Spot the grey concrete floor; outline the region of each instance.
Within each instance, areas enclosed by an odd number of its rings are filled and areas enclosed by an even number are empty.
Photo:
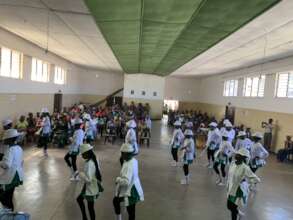
[[[171,158],[168,145],[171,132],[163,122],[154,122],[151,144],[151,148],[142,147],[139,157],[140,175],[145,195],[145,201],[137,205],[137,220],[192,220],[196,219],[205,220],[230,220],[229,213],[226,209],[226,189],[215,185],[215,175],[205,167],[206,161],[205,157],[199,159],[191,168],[191,184],[187,186],[179,185],[182,174],[181,168],[170,167]],[[33,220],[77,220],[82,218],[75,199],[80,191],[81,183],[70,183],[69,178],[69,171],[64,162],[65,149],[50,149],[48,158],[43,157],[41,150],[34,148],[25,148],[25,179],[24,186],[17,188],[15,196],[17,210],[25,211],[31,214]],[[271,157],[266,167],[260,170],[258,174],[263,182],[259,186],[259,191],[250,198],[248,207],[246,209],[246,216],[241,220],[293,220],[293,164],[281,164],[276,162],[275,158]],[[118,161],[120,144],[110,145],[112,144],[103,145],[101,140],[94,146],[101,163],[105,191],[95,204],[97,219],[106,220],[114,219],[112,204],[115,177],[119,174],[120,168]],[[83,160],[79,157],[79,165],[81,168]]]

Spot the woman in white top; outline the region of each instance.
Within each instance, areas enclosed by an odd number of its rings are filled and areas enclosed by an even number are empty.
[[[225,121],[224,119],[224,126],[226,126],[221,128],[221,132],[222,134],[226,132],[228,133],[228,141],[232,144],[235,137],[235,129],[234,131],[232,123],[228,120]]]
[[[137,141],[137,137],[135,129],[136,127],[136,122],[133,120],[131,120],[126,123],[127,130],[128,129],[127,133],[125,137],[125,143],[129,143],[129,144],[133,145],[133,146],[135,150],[135,154],[138,154],[139,151]]]
[[[134,152],[135,150],[132,144],[124,143],[120,150],[122,154],[123,161],[123,165],[120,174],[116,179],[116,187],[115,196],[113,202],[115,212],[117,220],[122,220],[121,211],[121,203],[126,206],[129,216],[129,220],[135,220],[135,209],[136,203],[144,200],[144,196],[138,173],[138,161],[134,157]]]
[[[69,147],[69,152],[65,155],[64,159],[66,163],[70,169],[72,173],[71,174],[70,180],[73,181],[77,181],[79,180],[78,173],[79,175],[76,164],[78,153],[79,155],[80,147],[83,143],[84,136],[84,132],[81,128],[81,126],[83,122],[81,119],[77,118],[74,122],[75,129],[73,137],[69,140],[71,140],[71,143]]]
[[[51,121],[49,115],[49,113],[46,108],[45,110],[43,110],[41,118],[42,120],[42,128],[40,136],[40,146],[43,147],[44,155],[47,156],[48,156],[47,150],[48,146],[49,141],[50,143],[51,127]]]
[[[211,122],[209,125],[208,138],[206,143],[207,155],[208,162],[207,167],[212,169],[215,158],[214,157],[216,151],[218,150],[221,143],[221,135],[219,129],[216,127],[218,126],[216,122]]]
[[[77,199],[77,201],[81,210],[83,220],[86,220],[87,218],[84,202],[84,200],[86,200],[88,204],[88,210],[90,215],[90,219],[93,220],[95,219],[95,213],[94,204],[99,195],[103,192],[103,188],[101,184],[102,180],[102,178],[100,170],[99,163],[93,151],[93,147],[88,144],[84,144],[80,146],[80,148],[81,154],[84,160],[86,161],[84,165],[84,171],[79,173],[80,178],[84,183],[82,190],[80,194]]]
[[[183,145],[180,149],[183,153],[183,165],[184,177],[181,181],[181,185],[182,183],[184,185],[189,184],[189,165],[192,164],[194,159],[195,159],[195,145],[193,137],[193,133],[192,130],[187,129],[184,133],[185,137]]]
[[[261,133],[257,132],[252,136],[253,140],[253,144],[251,150],[251,155],[250,166],[252,170],[254,173],[256,172],[258,168],[262,167],[266,164],[265,160],[269,155],[268,151],[265,149],[261,143],[262,137],[263,137]]]
[[[226,176],[226,166],[228,163],[229,159],[235,151],[230,141],[229,140],[229,136],[228,132],[224,132],[222,135],[222,142],[219,149],[215,154],[215,158],[214,167],[213,165],[214,170],[218,176],[218,180],[215,183],[221,186],[225,185],[224,182],[224,180]],[[219,165],[221,169],[221,174],[219,170],[219,169]]]
[[[260,182],[260,180],[251,170],[247,164],[250,158],[250,154],[248,150],[244,148],[242,148],[236,152],[235,159],[230,166],[228,174],[227,189],[228,189],[227,196],[227,207],[231,213],[231,220],[237,220],[238,216],[243,214],[239,209],[240,203],[246,204],[248,196],[249,190],[249,182],[254,184]]]
[[[181,123],[180,121],[176,121],[174,124],[175,128],[175,130],[174,130],[170,145],[171,147],[171,153],[174,161],[173,162],[171,165],[173,166],[177,166],[178,164],[178,150],[181,146],[183,143],[184,139],[184,135],[181,129]]]
[[[83,117],[85,121],[85,138],[86,142],[90,144],[91,143],[95,140],[96,136],[95,137],[96,131],[95,125],[96,126],[91,118],[90,114],[85,114]]]
[[[23,184],[23,151],[21,147],[17,144],[17,140],[20,135],[16,129],[10,129],[5,131],[3,139],[4,143],[10,147],[6,152],[3,159],[0,163],[0,169],[1,167],[0,176],[0,201],[4,207],[12,211],[14,210],[13,197],[14,192],[15,188]]]
[[[248,150],[249,152],[251,149],[252,145],[252,141],[248,138],[247,137],[246,132],[244,131],[240,131],[238,135],[237,136],[237,140],[235,146],[235,150],[237,151],[241,149],[242,148],[244,148]]]
[[[0,134],[0,136],[1,140],[2,140],[2,138],[4,134],[5,131],[12,128],[13,124],[13,121],[10,119],[6,119],[2,121],[3,131],[4,132]],[[2,142],[2,141],[0,143],[0,161],[2,160],[3,156],[4,156],[6,151],[8,150],[8,146],[3,143]]]

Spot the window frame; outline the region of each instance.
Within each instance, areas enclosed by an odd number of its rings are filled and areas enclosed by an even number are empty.
[[[224,81],[223,96],[226,97],[237,97],[238,95],[239,80],[237,79],[228,79],[230,80],[226,80]]]
[[[11,79],[23,79],[23,53],[19,51],[12,49],[9,48],[4,46],[0,46],[0,77],[10,78]],[[2,59],[3,53],[2,49],[4,49],[8,50],[10,54],[9,65],[9,70],[8,74],[2,74]],[[16,78],[14,72],[15,71],[13,71],[15,67],[14,67],[15,65],[13,63],[14,60],[12,56],[16,54],[18,58],[18,72]]]
[[[39,59],[35,57],[32,57],[31,64],[31,81],[36,82],[45,83],[49,83],[50,81],[50,63],[43,60]],[[41,69],[42,69],[41,73],[38,73],[38,67],[39,69],[38,63],[40,62],[41,64]],[[47,76],[44,76],[44,68],[45,64],[47,67]],[[35,79],[33,73],[34,67],[33,69],[34,63],[33,65],[35,59]]]
[[[59,85],[64,85],[66,84],[67,76],[67,71],[63,68],[61,66],[55,65],[54,68],[54,84]],[[60,70],[61,72],[61,78],[63,78],[63,82],[58,82],[58,78],[60,78],[56,75],[60,74],[56,71]],[[62,75],[63,73],[63,77]]]
[[[275,92],[274,97],[277,98],[282,98],[280,99],[285,98],[291,99],[293,98],[293,94],[292,96],[287,95],[289,94],[290,86],[290,77],[292,81],[293,84],[293,71],[285,71],[287,72],[282,72],[276,73],[276,77]],[[286,88],[286,92],[285,96],[278,96],[280,83],[279,85],[280,80],[279,82],[280,78],[280,74],[281,76],[282,74],[286,74],[287,76]],[[293,88],[291,88],[292,90],[293,93]]]
[[[258,75],[248,76],[244,77],[243,88],[242,96],[245,98],[264,98],[265,94],[265,89],[266,75],[264,74],[260,74]],[[253,92],[255,88],[253,88],[254,86],[254,80],[256,79],[258,80],[257,84],[256,95],[253,95]],[[248,79],[249,79],[251,83],[250,88],[247,86]],[[262,82],[263,82],[263,88],[261,91],[260,87]],[[249,88],[250,91],[248,93],[248,88]],[[260,95],[261,94],[263,95]]]

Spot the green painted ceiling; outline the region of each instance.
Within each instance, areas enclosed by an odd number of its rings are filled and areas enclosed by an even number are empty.
[[[86,3],[102,33],[110,46],[123,69],[127,73],[146,73],[162,75],[168,75],[184,64],[205,51],[226,37],[240,28],[245,24],[271,7],[281,0],[85,0]]]

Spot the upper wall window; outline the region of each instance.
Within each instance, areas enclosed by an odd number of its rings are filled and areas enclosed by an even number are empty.
[[[238,80],[227,80],[226,82],[225,80],[224,86],[224,90],[223,95],[226,96],[237,96],[238,88]]]
[[[32,58],[32,67],[31,76],[31,80],[41,82],[49,82],[49,63],[46,62],[35,58]]]
[[[287,73],[281,73],[277,74],[276,94],[276,97],[287,97],[292,98],[293,96],[293,72],[289,72]]]
[[[59,84],[61,85],[65,84],[66,80],[66,73],[65,69],[62,68],[58,66],[55,66],[54,78],[54,82],[55,84]]]
[[[22,78],[22,57],[23,57],[22,53],[3,47],[2,47],[0,51],[0,55],[1,59],[0,66],[1,67],[0,74],[1,76],[13,78],[18,78],[16,79]]]
[[[250,77],[246,77],[244,80],[244,85],[243,96],[250,97],[263,97],[264,95],[265,79],[265,75],[258,75],[260,76]]]

